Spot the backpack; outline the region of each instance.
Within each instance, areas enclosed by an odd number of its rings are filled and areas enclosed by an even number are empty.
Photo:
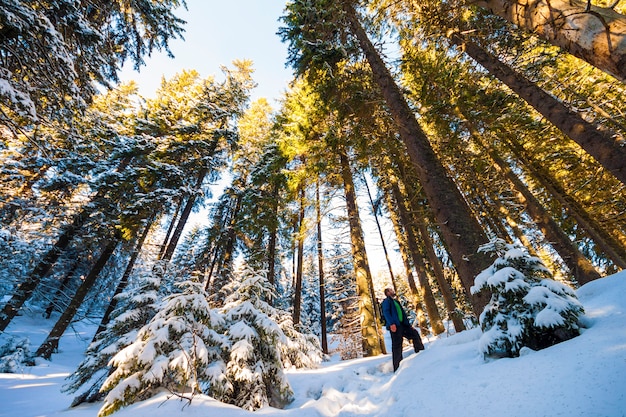
[[[376,304],[378,311],[378,315],[380,319],[381,324],[384,326],[386,326],[386,322],[385,317],[382,310],[382,302],[377,302]]]

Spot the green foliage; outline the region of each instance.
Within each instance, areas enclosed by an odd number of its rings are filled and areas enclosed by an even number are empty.
[[[102,358],[110,358],[111,369],[105,368],[108,375],[100,390],[107,394],[99,416],[109,415],[124,406],[148,398],[163,388],[188,401],[201,393],[248,410],[254,410],[267,406],[282,408],[292,400],[293,393],[283,372],[284,367],[314,367],[323,359],[316,337],[296,331],[287,313],[274,308],[269,303],[275,296],[264,275],[244,265],[224,291],[228,295],[220,309],[212,308],[201,283],[187,281],[179,285],[179,292],[166,297],[161,303],[153,305],[158,311],[142,328],[133,330],[128,326],[138,314],[133,310],[121,314],[103,338],[89,348],[92,353],[78,369],[72,391],[85,381],[94,381],[88,377],[104,365]],[[127,333],[104,348],[103,340],[111,341],[116,329]],[[138,294],[134,298],[145,299]]]
[[[0,373],[22,373],[25,366],[35,366],[34,353],[30,351],[30,342],[28,338],[11,337],[5,339],[3,344],[0,347]]]
[[[472,293],[486,290],[491,292],[491,300],[480,316],[480,322],[483,333],[479,345],[480,351],[486,356],[498,357],[509,356],[519,356],[521,348],[526,347],[536,350],[542,349],[572,338],[579,334],[579,318],[584,312],[573,291],[569,287],[546,277],[550,274],[538,258],[530,256],[520,248],[506,243],[500,238],[480,247],[480,251],[493,252],[499,255],[492,265],[476,277]]]
[[[85,357],[74,372],[68,378],[68,383],[63,387],[63,391],[73,393],[81,389],[84,391],[74,399],[72,406],[77,405],[83,402],[90,402],[101,399],[107,394],[108,390],[101,390],[104,381],[111,371],[110,360],[120,351],[135,341],[139,329],[155,316],[157,311],[160,298],[159,289],[162,283],[159,273],[140,277],[137,283],[129,287],[118,296],[118,307],[113,313],[113,319],[104,331],[97,335],[86,351]]]
[[[165,298],[156,315],[144,326],[140,329],[134,341],[116,354],[112,359],[111,364],[115,369],[104,382],[102,389],[108,392],[98,416],[109,415],[124,406],[150,397],[163,388],[190,399],[200,391],[203,383],[212,383],[213,375],[209,371],[209,364],[220,364],[223,348],[228,345],[227,340],[218,331],[223,324],[223,318],[210,307],[200,284],[189,281],[179,284],[181,293],[171,295]]]
[[[5,85],[0,90],[0,123],[12,126],[23,126],[36,121],[60,120],[71,116],[76,111],[83,110],[97,92],[96,82],[107,86],[118,81],[118,73],[125,61],[131,60],[137,68],[143,65],[145,56],[156,50],[164,50],[169,53],[168,45],[171,40],[181,37],[184,21],[173,15],[173,10],[184,4],[184,0],[166,0],[157,2],[146,0],[128,2],[95,0],[86,5],[76,2],[49,0],[38,2],[19,0],[3,1],[0,10],[0,54],[3,58],[0,73],[0,84]]]
[[[248,410],[255,410],[268,405],[280,408],[292,401],[293,393],[283,372],[283,365],[281,357],[281,347],[290,342],[278,323],[282,314],[268,302],[275,297],[264,275],[245,266],[237,274],[239,279],[228,286],[231,294],[226,300],[222,310],[226,323],[229,338],[232,344],[226,365],[226,376],[230,384],[230,389],[226,393],[226,401]]]

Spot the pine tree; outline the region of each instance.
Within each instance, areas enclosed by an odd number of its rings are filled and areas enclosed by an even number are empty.
[[[100,390],[105,380],[112,370],[108,363],[117,353],[135,341],[138,332],[157,312],[161,279],[159,273],[151,273],[147,277],[140,278],[140,282],[120,294],[116,299],[118,308],[113,313],[115,318],[105,330],[97,335],[95,339],[89,346],[82,361],[74,372],[68,378],[68,383],[64,386],[63,391],[72,393],[85,388],[72,402],[72,406],[101,399],[107,392]]]
[[[572,338],[579,334],[579,318],[584,312],[573,291],[563,284],[548,278],[549,272],[538,258],[528,255],[522,248],[506,243],[500,239],[496,239],[480,247],[481,251],[498,253],[498,257],[493,264],[476,277],[472,292],[489,290],[493,296],[480,317],[480,322],[483,332],[479,344],[479,349],[485,356],[500,357],[514,357],[519,355],[522,348],[527,347],[535,350],[542,349]]]
[[[226,366],[226,375],[231,387],[219,399],[249,410],[255,410],[268,405],[280,408],[292,401],[293,393],[284,373],[281,352],[281,345],[289,345],[289,340],[277,322],[281,321],[281,313],[267,302],[275,297],[264,274],[257,272],[245,265],[238,273],[239,279],[231,284],[228,289],[232,293],[226,299],[222,309],[231,344],[231,348]]]
[[[223,369],[221,362],[223,346],[228,346],[228,341],[220,332],[224,323],[222,315],[211,308],[201,284],[189,280],[178,285],[180,291],[165,298],[159,308],[159,312],[144,326],[139,330],[134,341],[115,355],[110,362],[115,369],[104,382],[102,390],[109,391],[99,412],[100,417],[109,415],[124,406],[148,398],[163,388],[189,400],[195,395],[203,391],[221,377],[221,372],[213,372],[214,368]]]

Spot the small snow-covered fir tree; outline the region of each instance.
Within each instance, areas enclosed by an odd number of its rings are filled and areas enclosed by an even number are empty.
[[[226,291],[230,294],[226,299],[222,309],[228,329],[227,333],[232,345],[226,366],[227,388],[218,393],[214,391],[212,395],[221,401],[231,403],[245,409],[255,410],[269,405],[280,408],[292,401],[293,393],[284,374],[280,346],[288,344],[288,339],[277,323],[278,311],[267,302],[273,298],[271,288],[264,274],[253,270],[245,264],[238,273],[239,278],[231,283]]]
[[[73,400],[72,407],[84,402],[92,402],[102,399],[107,392],[100,389],[111,370],[109,365],[110,360],[121,350],[135,341],[138,331],[156,314],[159,297],[159,289],[161,282],[161,274],[156,273],[139,278],[140,282],[128,288],[117,296],[118,302],[118,307],[113,313],[114,318],[104,331],[97,335],[95,339],[89,346],[85,354],[85,358],[68,378],[68,383],[64,386],[63,391],[73,393],[84,387],[84,391]]]
[[[110,363],[115,369],[104,383],[102,389],[108,392],[98,417],[109,415],[124,406],[150,397],[163,389],[190,400],[196,394],[205,390],[207,386],[222,378],[222,372],[215,372],[209,365],[216,365],[218,369],[225,369],[222,362],[223,348],[228,345],[228,340],[220,333],[224,323],[222,316],[216,311],[210,308],[202,284],[190,281],[178,284],[181,292],[165,297],[158,313],[144,326],[140,329],[134,341],[114,356]]]
[[[30,342],[28,338],[20,338],[10,336],[0,347],[0,373],[18,373],[23,372],[25,366],[35,366],[34,354],[30,349]]]
[[[480,315],[480,322],[483,333],[479,342],[479,349],[485,356],[504,357],[518,357],[522,347],[527,347],[535,350],[545,348],[579,335],[579,318],[583,313],[583,309],[572,289],[549,278],[550,273],[538,258],[531,256],[519,246],[511,245],[500,239],[496,239],[488,244],[481,246],[479,251],[494,252],[499,256],[494,263],[475,278],[475,284],[471,290],[473,294],[486,290],[491,291],[491,300]]]
[[[279,344],[281,351],[281,355],[282,363],[284,368],[289,368],[308,369],[317,367],[324,359],[324,354],[321,348],[319,338],[312,333],[307,333],[297,330],[293,324],[293,320],[292,315],[286,312],[279,312],[278,324],[288,340]]]

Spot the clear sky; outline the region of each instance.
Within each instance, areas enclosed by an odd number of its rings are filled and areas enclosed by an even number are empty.
[[[252,95],[252,99],[264,97],[271,101],[277,99],[286,88],[292,77],[292,70],[285,67],[287,53],[286,48],[276,33],[280,25],[279,18],[283,13],[285,0],[187,0],[188,10],[181,9],[176,12],[177,16],[187,21],[184,34],[185,40],[176,40],[170,43],[170,48],[176,58],[170,58],[164,53],[156,53],[146,60],[146,65],[137,73],[129,66],[125,67],[121,74],[121,81],[135,80],[139,85],[141,94],[148,97],[152,96],[160,84],[162,76],[169,78],[184,69],[196,69],[202,77],[214,75],[219,79],[221,75],[220,65],[229,66],[234,59],[249,59],[253,61],[255,70],[254,78],[258,85]]]

